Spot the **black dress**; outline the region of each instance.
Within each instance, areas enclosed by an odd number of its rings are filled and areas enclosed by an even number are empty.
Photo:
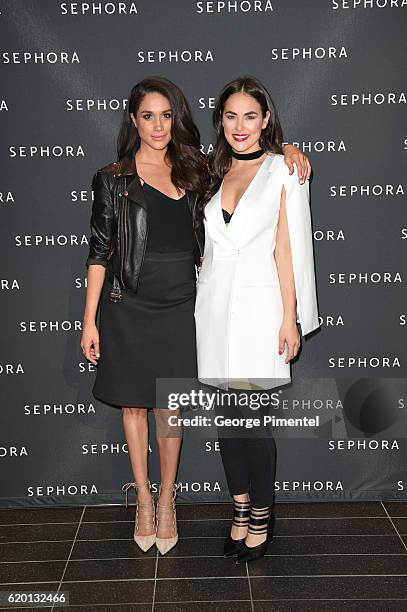
[[[144,182],[143,186],[148,209],[148,231],[145,257],[143,262],[137,294],[124,288],[121,301],[114,303],[109,300],[111,284],[106,278],[101,293],[99,328],[100,342],[100,353],[93,393],[96,398],[108,403],[119,406],[152,408],[157,406],[156,389],[156,379],[197,379],[195,326],[194,313],[196,282],[194,249],[195,245],[191,215],[186,195],[176,201]]]

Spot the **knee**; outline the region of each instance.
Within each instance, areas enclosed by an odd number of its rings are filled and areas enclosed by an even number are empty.
[[[145,408],[129,407],[123,407],[122,409],[123,417],[129,419],[133,419],[139,421],[147,421],[147,411]]]

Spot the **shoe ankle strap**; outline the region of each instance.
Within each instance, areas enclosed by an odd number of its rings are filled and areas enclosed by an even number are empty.
[[[250,501],[240,501],[233,499],[233,517],[232,524],[238,527],[245,527],[249,524],[250,506]]]
[[[178,484],[175,483],[171,485],[164,485],[160,483],[159,486],[159,490],[158,492],[159,496],[162,490],[171,490],[173,494],[172,496],[172,500],[175,500],[176,494],[180,487],[180,486],[179,482]]]
[[[267,533],[269,521],[271,516],[271,507],[256,508],[252,506],[250,509],[250,516],[249,523],[248,532],[255,535],[259,535]]]
[[[150,480],[147,480],[147,481],[140,483],[133,482],[129,482],[125,484],[122,486],[122,490],[125,494],[126,498],[126,509],[128,506],[128,493],[129,489],[133,487],[136,491],[141,487],[147,485],[150,491],[151,491],[151,484]]]
[[[250,509],[251,502],[249,501],[240,501],[233,499],[233,504],[235,509],[242,510]]]

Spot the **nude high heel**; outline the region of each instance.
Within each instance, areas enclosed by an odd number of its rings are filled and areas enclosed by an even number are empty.
[[[163,512],[167,514],[166,519],[171,521],[172,519],[173,536],[168,538],[162,538],[156,537],[156,545],[161,554],[164,555],[172,548],[173,548],[178,541],[178,537],[176,519],[175,497],[179,486],[175,484],[171,486],[164,486],[160,484],[159,487],[159,495],[162,489],[171,489],[173,493],[171,505],[163,505],[157,502],[157,512],[156,516],[157,528],[158,530],[159,521],[164,522],[162,516],[160,518],[159,514]]]
[[[134,540],[139,547],[145,552],[149,550],[156,540],[156,533],[155,512],[154,499],[152,499],[152,504],[148,503],[142,504],[136,501],[135,528],[134,529]],[[138,535],[139,517],[140,512],[140,516],[146,508],[152,509],[151,526],[153,533],[148,535]],[[134,483],[130,482],[123,485],[122,490],[126,495],[126,509],[128,505],[128,492],[129,488],[133,487],[137,495],[137,490],[142,486],[148,486],[151,494],[151,484],[148,479],[145,483]],[[144,516],[144,523],[146,520],[147,516]]]

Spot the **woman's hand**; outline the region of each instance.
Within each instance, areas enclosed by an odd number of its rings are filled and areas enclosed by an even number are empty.
[[[296,164],[300,183],[301,184],[305,183],[306,180],[309,179],[311,172],[311,165],[309,160],[307,156],[299,149],[295,146],[290,144],[283,146],[284,160],[289,169],[290,176],[294,171],[294,164]]]
[[[84,323],[83,331],[80,344],[84,355],[86,359],[95,365],[97,365],[97,361],[100,356],[99,337],[99,333],[95,323]]]
[[[300,336],[297,327],[296,323],[293,319],[289,320],[282,319],[284,320],[280,328],[279,335],[279,346],[278,348],[280,356],[283,352],[285,343],[287,343],[288,349],[288,353],[285,362],[286,364],[297,355],[298,351],[300,347]]]

